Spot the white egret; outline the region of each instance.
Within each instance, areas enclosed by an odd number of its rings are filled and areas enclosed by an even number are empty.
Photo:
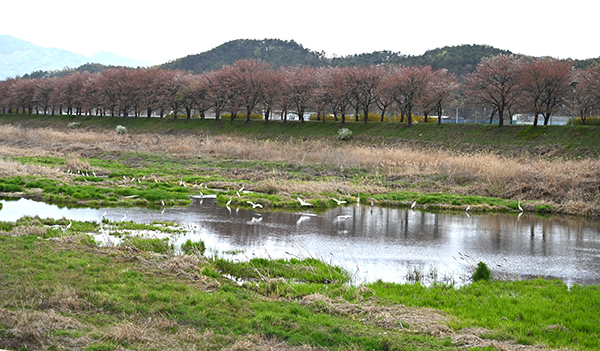
[[[339,205],[345,204],[347,202],[345,201],[333,198],[330,198],[334,201]]]
[[[237,196],[240,197],[241,197],[239,192],[236,192]]]
[[[126,182],[127,179],[125,175],[123,175],[123,178]]]
[[[146,176],[144,175],[142,178],[142,180],[145,180]]]
[[[72,221],[70,221],[70,222],[66,227],[64,230],[66,232],[70,229],[72,225]]]
[[[415,208],[417,203],[415,202],[417,201],[414,201],[411,206],[411,209],[414,209]]]
[[[164,200],[161,200],[161,203],[164,208],[165,204]]]
[[[258,203],[255,203],[251,201],[247,201],[247,203],[251,204],[253,208],[263,208],[263,205]]]
[[[93,169],[92,173],[94,177],[98,177],[97,176],[94,170]]]
[[[125,221],[126,217],[127,217],[126,214],[124,214],[121,220],[121,221]]]
[[[299,201],[301,206],[312,206],[314,205],[310,203],[305,201],[302,199],[298,197],[297,196],[298,201]]]
[[[465,210],[465,212],[468,212],[470,210],[471,206],[467,206]]]
[[[245,185],[243,184],[241,188],[240,187],[239,192],[243,192],[244,188]]]
[[[105,210],[101,217],[101,221],[104,220],[107,214],[107,213]]]
[[[524,211],[520,204],[520,201],[518,201],[518,208],[522,213]]]
[[[231,196],[229,200],[226,204],[226,206],[229,206],[230,205],[232,201],[232,197]]]

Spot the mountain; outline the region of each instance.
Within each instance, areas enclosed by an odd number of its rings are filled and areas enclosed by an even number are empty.
[[[510,54],[510,51],[498,49],[485,45],[465,45],[439,48],[427,51],[423,55],[413,56],[404,55],[399,52],[381,51],[330,58],[326,57],[324,52],[318,52],[312,51],[293,41],[285,41],[277,39],[249,40],[236,40],[225,43],[209,51],[184,57],[161,65],[164,69],[175,69],[197,73],[209,71],[218,69],[224,65],[229,65],[240,59],[260,59],[270,63],[274,68],[299,64],[311,66],[357,66],[385,64],[418,65],[428,65],[435,69],[445,68],[459,76],[472,72],[482,58],[500,54]]]
[[[37,71],[51,71],[58,70],[68,67],[78,67],[87,63],[99,63],[105,65],[109,65],[130,66],[134,67],[141,66],[147,66],[149,62],[144,62],[118,56],[114,54],[102,52],[89,58],[66,50],[54,48],[44,48],[23,40],[7,35],[0,35],[0,81],[10,77],[22,76],[22,75]]]
[[[166,69],[173,69],[199,73],[215,70],[220,68],[224,65],[229,65],[240,59],[259,59],[271,63],[274,68],[299,64],[311,66],[321,66],[327,64],[324,52],[315,52],[305,48],[301,45],[292,40],[288,41],[276,39],[266,39],[262,40],[248,39],[241,39],[227,42],[211,50],[199,54],[191,55],[171,61],[160,66]]]

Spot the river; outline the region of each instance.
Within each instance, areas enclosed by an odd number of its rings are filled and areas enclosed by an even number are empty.
[[[318,215],[308,212],[259,211],[218,206],[213,199],[195,199],[191,206],[159,209],[141,208],[66,208],[25,199],[11,200],[5,199],[0,214],[0,221],[14,221],[24,215],[97,221],[105,211],[109,220],[121,220],[124,214],[128,220],[149,223],[155,220],[176,222],[188,228],[188,233],[171,238],[176,247],[188,239],[205,241],[208,253],[243,260],[255,257],[288,258],[293,257],[314,257],[345,268],[353,274],[355,283],[378,281],[403,283],[415,277],[415,272],[424,278],[423,283],[435,281],[460,283],[470,271],[470,267],[480,261],[487,263],[497,277],[518,278],[544,277],[561,279],[567,284],[600,284],[600,221],[573,217],[542,218],[534,215],[445,213],[436,213],[417,210],[384,208],[355,205],[339,207]],[[98,240],[107,239],[99,235]]]

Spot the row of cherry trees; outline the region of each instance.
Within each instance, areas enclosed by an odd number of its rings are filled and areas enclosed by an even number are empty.
[[[203,119],[210,110],[218,119],[224,112],[234,116],[242,113],[249,120],[253,112],[262,111],[267,121],[275,111],[285,119],[288,112],[295,112],[303,123],[307,112],[318,114],[316,118],[325,120],[326,113],[344,123],[349,113],[358,121],[359,115],[368,116],[370,111],[380,113],[382,122],[387,114],[396,113],[410,126],[413,114],[442,116],[442,107],[457,98],[465,100],[470,104],[491,107],[490,121],[494,115],[499,116],[499,125],[503,124],[504,116],[519,112],[532,114],[543,117],[546,125],[551,115],[563,106],[574,104],[582,118],[600,110],[600,66],[576,71],[571,62],[549,58],[525,59],[512,55],[499,55],[482,61],[472,73],[460,84],[455,76],[442,69],[434,70],[430,67],[382,66],[356,67],[285,67],[275,70],[266,62],[254,60],[241,60],[215,71],[197,75],[172,70],[115,68],[95,74],[84,72],[58,78],[30,79],[10,79],[0,82],[0,109],[4,112],[20,109],[24,113],[63,114],[92,114],[116,116],[145,116],[186,113],[187,117],[197,114]]]

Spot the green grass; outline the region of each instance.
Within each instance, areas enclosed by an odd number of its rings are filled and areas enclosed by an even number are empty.
[[[75,329],[57,329],[41,336],[48,348],[69,337],[89,337],[88,350],[118,344],[129,349],[147,349],[148,345],[133,338],[116,340],[109,331],[122,323],[136,323],[157,318],[167,318],[176,324],[153,337],[167,338],[183,327],[215,333],[213,341],[222,346],[231,346],[237,336],[261,335],[295,345],[308,344],[332,349],[419,350],[455,349],[450,340],[421,334],[377,327],[352,313],[332,312],[325,302],[305,305],[298,303],[303,297],[317,293],[335,300],[386,306],[397,304],[438,309],[448,313],[450,327],[455,330],[480,327],[489,330],[483,337],[500,340],[512,340],[522,344],[542,344],[554,348],[569,348],[577,350],[594,350],[600,348],[600,286],[576,286],[570,288],[559,281],[538,279],[527,281],[504,282],[496,281],[478,282],[458,288],[442,285],[398,284],[378,282],[361,286],[349,286],[347,272],[314,259],[284,260],[253,259],[247,262],[235,262],[215,257],[201,261],[182,275],[160,270],[161,262],[173,256],[166,241],[131,237],[126,239],[139,250],[161,253],[165,256],[148,256],[143,252],[133,257],[130,251],[97,247],[84,232],[93,232],[99,223],[73,221],[69,235],[81,235],[81,241],[69,244],[46,240],[38,235],[10,236],[0,233],[0,278],[4,287],[0,292],[0,308],[21,313],[45,312],[50,306],[66,317],[75,319],[85,327]],[[24,217],[14,222],[0,223],[1,230],[23,227],[66,226],[67,220],[41,219],[37,217]],[[170,226],[170,223],[139,224],[123,222],[123,228],[143,230]],[[12,327],[0,320],[0,346],[16,340],[6,331]],[[249,281],[241,286],[224,277],[223,273]],[[56,236],[64,235],[60,229]]]
[[[245,262],[234,262],[230,260],[220,259],[215,259],[215,264],[220,271],[240,279],[258,279],[262,280],[274,278],[283,278],[297,281],[326,283],[339,282],[343,283],[348,282],[350,278],[349,273],[339,267],[326,265],[321,261],[314,259],[280,259],[272,260],[261,258],[255,258]]]
[[[18,237],[0,235],[0,276],[8,288],[0,291],[0,308],[26,313],[43,312],[43,306],[62,308],[64,317],[76,320],[84,326],[75,330],[58,328],[39,336],[47,348],[57,348],[59,343],[74,337],[85,337],[85,349],[94,350],[112,349],[117,343],[128,349],[146,350],[157,347],[136,340],[134,335],[116,340],[109,331],[117,326],[130,323],[139,324],[159,318],[174,321],[173,327],[152,335],[153,342],[175,336],[178,330],[191,329],[199,332],[212,331],[205,344],[216,343],[210,349],[219,349],[232,345],[237,338],[254,334],[296,345],[306,344],[335,350],[356,348],[374,350],[448,350],[456,348],[446,339],[385,329],[362,323],[346,316],[318,312],[295,301],[280,299],[266,299],[253,290],[240,287],[217,274],[215,269],[208,266],[203,279],[215,286],[216,290],[204,291],[193,280],[175,276],[127,258],[116,251],[107,250],[103,252],[87,246],[62,246],[58,250],[55,243],[44,241],[32,236]],[[0,344],[19,343],[11,335],[0,333]],[[65,295],[80,302],[80,309],[68,309]],[[0,328],[12,327],[0,324]],[[33,341],[23,340],[31,345]]]
[[[574,286],[570,289],[560,281],[551,281],[538,279],[527,281],[505,282],[496,281],[475,283],[456,289],[445,286],[424,287],[418,284],[411,284],[402,285],[380,282],[369,285],[378,297],[413,306],[437,308],[447,312],[456,318],[452,325],[454,329],[481,327],[489,329],[498,336],[505,335],[514,340],[518,340],[522,343],[544,343],[554,348],[567,347],[592,350],[600,348],[600,286]]]

